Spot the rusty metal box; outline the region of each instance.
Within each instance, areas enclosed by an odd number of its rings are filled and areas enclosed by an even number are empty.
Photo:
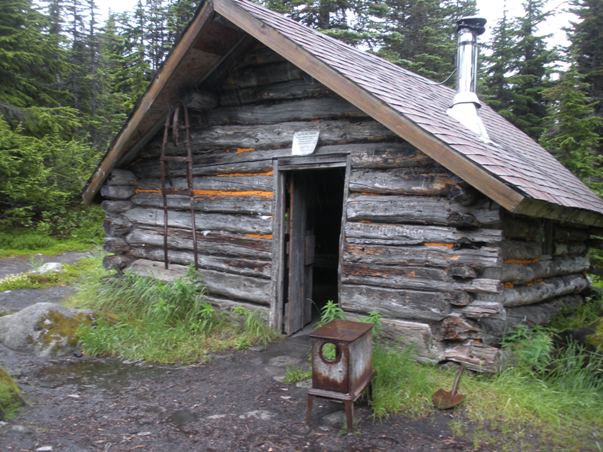
[[[312,348],[312,388],[308,393],[318,396],[348,400],[355,400],[369,383],[372,377],[372,345],[371,324],[342,320],[335,320],[309,334],[313,341]],[[327,353],[330,346],[332,353]]]

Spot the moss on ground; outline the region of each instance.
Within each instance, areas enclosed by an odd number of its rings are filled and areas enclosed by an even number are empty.
[[[12,378],[4,369],[0,368],[0,420],[5,420],[10,418],[15,414],[17,410],[23,403],[20,390],[18,386]]]
[[[92,318],[90,314],[86,313],[79,313],[73,316],[66,316],[56,311],[50,311],[47,316],[40,320],[35,329],[42,332],[40,339],[43,344],[54,350],[57,347],[65,347],[63,346],[76,347],[78,344],[78,337],[77,333],[79,328],[83,326],[92,324]]]

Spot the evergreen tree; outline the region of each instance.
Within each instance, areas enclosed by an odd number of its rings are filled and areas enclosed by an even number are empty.
[[[588,84],[587,89],[588,94],[594,102],[595,112],[599,117],[603,117],[603,3],[599,0],[571,0],[571,11],[578,16],[577,22],[573,23],[569,32],[572,52],[575,56],[578,72],[584,76],[584,81]],[[603,124],[597,129],[599,135],[603,138]],[[603,155],[603,141],[598,145],[599,153]]]
[[[198,2],[195,0],[176,0],[167,7],[167,16],[166,20],[167,26],[167,42],[172,46],[180,36],[182,32],[192,19],[196,10]]]

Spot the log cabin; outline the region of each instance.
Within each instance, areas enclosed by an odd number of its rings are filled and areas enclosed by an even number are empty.
[[[275,329],[289,336],[311,323],[327,300],[334,300],[353,318],[375,311],[381,314],[385,338],[412,347],[419,360],[434,362],[455,361],[477,371],[497,371],[504,361],[500,346],[501,337],[519,323],[543,324],[565,307],[579,305],[589,289],[587,241],[603,224],[603,202],[543,148],[480,101],[475,94],[476,39],[485,22],[474,17],[459,22],[457,90],[448,88],[308,28],[246,0],[205,1],[122,128],[83,191],[84,202],[101,202],[106,214],[105,265],[166,279],[179,275],[189,266],[195,264],[207,289],[207,300],[222,309],[240,305],[263,312]]]

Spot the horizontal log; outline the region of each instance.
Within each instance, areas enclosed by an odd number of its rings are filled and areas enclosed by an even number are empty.
[[[216,93],[204,90],[199,90],[195,89],[190,91],[185,94],[184,99],[184,104],[191,110],[204,112],[210,110],[214,108],[218,105],[218,97]]]
[[[420,362],[437,363],[443,359],[443,349],[442,345],[434,336],[429,325],[425,323],[386,318],[382,318],[380,337],[395,347],[400,347],[409,349],[414,357]],[[352,314],[347,317],[351,320],[361,321],[364,317]]]
[[[466,207],[472,206],[478,203],[479,201],[484,199],[484,196],[471,186],[463,181],[461,181],[457,184],[449,186],[446,196],[450,201],[460,205]]]
[[[382,287],[360,286],[343,283],[341,287],[340,299],[342,308],[347,311],[359,313],[368,313],[375,310],[385,317],[403,319],[441,320],[449,314],[450,310],[449,300],[455,296],[453,294],[430,291],[400,290],[394,290]]]
[[[473,231],[460,231],[454,227],[434,226],[382,224],[376,223],[362,223],[347,221],[345,225],[345,235],[347,243],[374,245],[414,245],[427,244],[434,247],[444,247],[448,244],[450,249],[455,245],[486,244],[499,242],[502,238],[502,232],[498,229],[480,229]]]
[[[548,324],[556,315],[569,309],[577,309],[584,301],[584,297],[577,295],[570,295],[557,298],[540,303],[525,306],[509,307],[506,311],[507,315],[506,330],[509,331],[519,324],[526,323],[530,325],[541,324]]]
[[[451,225],[461,227],[467,226],[472,227],[479,225],[490,226],[497,225],[500,219],[499,208],[489,202],[470,208],[455,204],[446,199],[433,197],[401,196],[353,195],[348,196],[346,213],[348,221],[370,221],[392,223],[405,223],[435,225]]]
[[[333,95],[328,89],[319,83],[303,79],[290,81],[269,85],[247,88],[241,88],[230,90],[226,90],[221,93],[220,102],[220,106],[228,106],[241,105],[260,102],[310,98]]]
[[[273,169],[273,163],[271,158],[261,160],[237,162],[213,165],[207,165],[195,163],[192,168],[192,172],[193,176],[221,176],[236,175],[241,176],[268,175]],[[132,169],[138,173],[140,179],[160,179],[160,166],[157,158],[140,162]],[[169,172],[171,177],[186,177],[186,166],[180,165],[171,165]],[[216,158],[220,158],[224,153],[231,154],[228,151],[214,152]],[[244,153],[237,154],[234,150],[235,156],[244,155]]]
[[[535,261],[540,259],[543,254],[542,242],[533,242],[521,241],[505,240],[500,244],[503,261],[515,260],[526,261]]]
[[[232,311],[233,308],[238,307],[242,307],[249,310],[260,314],[261,317],[267,321],[269,320],[270,309],[266,306],[248,302],[241,301],[237,301],[216,297],[206,295],[203,299],[207,302],[218,309],[222,311]]]
[[[197,261],[200,271],[207,270],[211,270],[268,279],[271,277],[271,263],[266,261],[209,255],[199,253]],[[163,248],[151,247],[132,247],[129,252],[133,256],[144,259],[149,260],[164,262],[164,252]],[[183,265],[194,265],[194,255],[192,251],[174,250],[168,250],[168,262]]]
[[[198,248],[205,254],[211,255],[253,258],[266,261],[271,260],[272,240],[252,238],[239,234],[231,234],[219,231],[198,234],[197,239]],[[163,247],[163,228],[144,228],[135,227],[131,233],[127,235],[126,240],[130,245],[139,247],[144,246]],[[183,250],[193,250],[193,244],[190,230],[182,230],[173,228],[169,230],[168,241],[168,249]]]
[[[353,118],[363,118],[367,115],[353,106],[348,102],[336,97],[321,97],[308,99],[287,101],[267,104],[237,106],[213,109],[208,115],[207,121],[210,126],[236,124],[271,124],[294,121],[310,121],[324,119]]]
[[[575,228],[565,227],[555,225],[553,234],[555,242],[583,242],[587,241],[590,237],[588,230]]]
[[[107,255],[103,257],[103,267],[108,270],[113,270],[122,271],[132,263],[134,259],[132,256],[125,255],[121,255]]]
[[[272,284],[270,280],[247,276],[238,275],[210,270],[200,270],[201,279],[206,288],[209,295],[212,296],[216,295],[225,298],[241,300],[270,306],[270,297]]]
[[[134,186],[108,185],[104,184],[101,189],[101,197],[107,199],[126,200],[133,196],[134,192]]]
[[[250,70],[246,68],[239,68],[231,70],[228,76],[223,82],[222,87],[226,90],[231,89],[260,86],[265,85],[293,80],[304,79],[304,72],[299,69],[295,66],[288,62],[284,61],[257,66]]]
[[[163,281],[173,281],[177,279],[182,278],[188,273],[190,267],[185,265],[173,264],[169,266],[169,269],[165,269],[163,262],[140,259],[136,259],[130,263],[126,270],[127,271],[138,275],[152,278]]]
[[[537,303],[550,299],[572,294],[579,294],[590,288],[590,282],[584,275],[569,275],[558,277],[550,278],[540,282],[525,286],[520,286],[513,288],[508,288],[503,291],[500,296],[501,300],[505,307],[519,306]]]
[[[202,212],[227,213],[232,213],[258,215],[271,215],[272,211],[272,199],[264,197],[247,196],[245,197],[194,197],[193,202],[194,210]],[[148,207],[163,208],[163,198],[160,193],[139,193],[132,197],[131,201],[134,205],[142,207]],[[191,198],[189,196],[173,195],[167,195],[167,202],[168,208],[172,210],[189,210]]]
[[[504,318],[504,307],[500,302],[492,301],[475,300],[460,310],[464,316],[471,319],[494,318]]]
[[[133,172],[128,170],[122,169],[113,169],[109,175],[105,183],[107,185],[114,186],[112,185],[123,186],[132,186],[137,184],[137,178]]]
[[[114,213],[122,213],[132,208],[133,204],[129,201],[124,201],[122,200],[118,201],[114,201],[106,200],[101,202],[101,206],[105,212],[116,214]]]
[[[427,196],[441,196],[446,195],[450,187],[458,183],[458,179],[450,174],[423,174],[414,172],[410,172],[404,168],[396,168],[387,170],[365,169],[351,171],[349,182],[349,191],[354,192],[381,194],[393,194]]]
[[[502,370],[504,366],[504,354],[500,349],[493,347],[481,344],[475,341],[470,341],[470,344],[447,347],[444,353],[445,359],[462,364],[468,369],[478,372],[487,373],[496,373]]]
[[[103,249],[108,252],[112,253],[123,254],[129,251],[130,247],[125,239],[117,237],[105,237],[103,245]]]
[[[439,326],[439,336],[442,340],[455,342],[464,341],[471,339],[477,339],[481,337],[480,332],[480,326],[476,322],[465,319],[460,316],[457,315],[453,316],[449,316],[442,321]]]
[[[540,260],[537,262],[523,265],[519,264],[505,264],[502,268],[502,281],[524,284],[534,280],[577,273],[582,273],[588,270],[590,266],[589,258],[583,256],[576,257],[556,258],[552,259]]]
[[[351,167],[355,169],[378,169],[399,168],[420,167],[429,166],[435,169],[439,167],[431,158],[407,142],[401,141],[397,143],[383,144],[380,148],[368,149],[364,152],[352,153],[351,160]]]
[[[273,187],[273,177],[264,175],[249,176],[208,176],[194,177],[192,181],[192,188],[195,190],[213,190],[236,191],[251,191],[255,190],[268,191],[272,191]],[[185,189],[189,187],[186,179],[181,177],[173,177],[165,182],[166,189]],[[161,185],[160,179],[143,179],[139,181],[138,189],[159,189]]]
[[[106,235],[114,237],[122,237],[129,233],[132,227],[131,221],[126,217],[122,215],[114,214],[107,214],[104,221],[103,226]]]
[[[587,254],[588,248],[585,243],[554,243],[554,256],[561,256],[565,255],[570,256],[582,256]]]
[[[463,291],[471,293],[499,293],[502,289],[501,281],[486,279],[474,279],[463,282],[454,281],[444,270],[434,268],[400,267],[354,264],[344,264],[341,278],[342,282],[351,284],[379,286],[398,289],[425,290],[432,290],[446,292],[452,291],[456,292]]]
[[[235,215],[208,213],[199,213],[195,215],[196,227],[198,231],[223,231],[239,233],[268,234],[272,233],[272,216],[244,215]],[[164,220],[164,213],[162,209],[136,207],[123,214],[133,223],[150,226],[163,226]],[[191,229],[191,218],[190,213],[182,211],[169,211],[168,216],[168,223],[169,227]]]
[[[452,249],[447,247],[403,246],[361,245],[346,243],[344,247],[343,262],[383,265],[404,265],[411,266],[415,265],[446,268],[454,264],[466,265],[479,270],[491,267],[498,267],[501,263],[499,256],[499,249],[495,247],[482,247],[474,249]]]

